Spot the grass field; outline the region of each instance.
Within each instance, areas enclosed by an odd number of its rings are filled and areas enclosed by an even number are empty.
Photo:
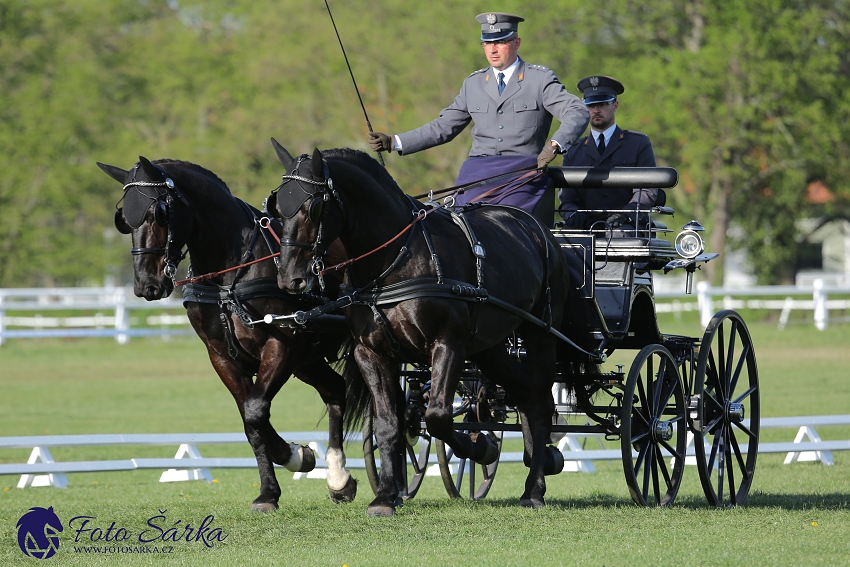
[[[833,468],[807,462],[784,467],[781,454],[760,456],[753,490],[744,508],[716,510],[706,505],[695,469],[689,466],[677,501],[670,509],[644,509],[632,505],[619,463],[598,463],[594,474],[565,473],[548,479],[547,508],[533,511],[516,507],[526,473],[520,464],[503,464],[485,502],[449,501],[438,478],[427,477],[417,497],[390,519],[369,519],[364,514],[371,495],[364,472],[356,469],[360,492],[355,503],[337,506],[329,501],[324,480],[292,480],[291,473],[277,472],[283,491],[280,511],[269,515],[251,514],[250,503],[258,491],[256,470],[214,470],[215,482],[157,483],[160,471],[69,474],[69,489],[15,488],[17,477],[0,476],[0,565],[33,565],[41,562],[24,557],[16,543],[16,522],[31,507],[53,507],[66,526],[58,553],[44,564],[67,565],[337,565],[753,565],[850,565],[850,454],[836,453]],[[106,339],[12,341],[0,347],[0,436],[99,433],[225,432],[242,430],[234,403],[213,372],[201,343],[193,337],[164,342],[158,339],[134,340],[124,347]],[[850,413],[850,382],[848,378],[850,326],[841,324],[819,333],[810,325],[794,325],[781,332],[768,324],[750,324],[758,359],[764,416]],[[156,535],[175,526],[182,535],[188,522],[194,529],[209,515],[225,540],[208,549],[202,542],[168,541],[172,553],[121,553],[121,544],[96,542],[119,553],[95,554],[74,551],[76,533],[66,523],[75,516],[91,516],[89,527],[133,532],[133,540],[142,531]],[[295,380],[284,387],[272,407],[272,421],[279,431],[324,430],[323,408],[317,394]],[[52,455],[59,460],[173,457],[175,447],[137,447],[55,448]],[[201,446],[204,456],[252,456],[247,446]],[[661,322],[666,333],[701,335],[698,324],[671,321]],[[850,439],[850,428],[819,428],[824,439]],[[24,462],[29,450],[2,450],[0,462]],[[762,440],[791,440],[794,430],[764,430]],[[351,444],[347,454],[361,457],[359,445]],[[93,545],[84,531],[76,545]],[[633,352],[615,356],[628,365]]]

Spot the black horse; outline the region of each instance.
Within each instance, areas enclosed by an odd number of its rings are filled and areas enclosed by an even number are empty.
[[[431,365],[431,387],[425,419],[429,433],[450,445],[456,456],[487,465],[499,457],[494,442],[485,434],[475,439],[454,430],[451,406],[465,360],[472,360],[487,378],[503,386],[520,413],[525,442],[524,457],[530,469],[519,504],[531,507],[544,506],[545,475],[560,472],[564,461],[558,450],[546,450],[555,406],[551,392],[556,366],[556,338],[547,330],[559,327],[566,299],[568,273],[564,256],[550,232],[522,210],[499,206],[475,206],[460,215],[420,203],[405,195],[387,172],[365,153],[348,149],[318,151],[293,159],[286,149],[271,140],[287,175],[266,202],[269,211],[276,209],[283,225],[279,284],[291,293],[305,293],[315,288],[319,275],[331,273],[324,257],[328,243],[339,237],[345,248],[352,292],[336,304],[346,305],[346,318],[358,343],[353,353],[371,390],[375,406],[375,431],[382,463],[377,496],[366,511],[370,515],[391,515],[398,504],[399,474],[405,461],[398,412],[404,401],[398,384],[401,361]],[[506,338],[517,332],[528,355],[525,365],[507,354]]]
[[[252,510],[264,512],[276,510],[281,491],[274,472],[274,462],[292,471],[310,471],[316,463],[311,449],[282,440],[270,423],[270,402],[292,374],[316,389],[327,406],[329,421],[329,440],[326,458],[330,496],[336,503],[354,500],[357,482],[347,472],[342,448],[347,382],[326,361],[337,357],[350,334],[343,324],[340,333],[298,333],[262,323],[249,324],[269,313],[284,314],[315,305],[316,298],[298,298],[281,292],[276,283],[276,268],[271,259],[255,262],[270,255],[277,242],[267,229],[269,219],[263,220],[259,211],[232,195],[228,187],[213,173],[195,164],[173,160],[150,161],[143,157],[130,171],[98,163],[100,168],[124,187],[123,206],[115,212],[115,226],[121,233],[132,234],[136,295],[152,301],[172,293],[177,264],[185,255],[184,245],[191,255],[190,274],[212,274],[255,261],[250,265],[214,276],[205,284],[185,286],[184,303],[191,324],[207,348],[213,367],[234,398],[243,420],[245,432],[256,456],[261,480],[260,495],[253,501]],[[343,373],[355,383],[363,383],[349,357],[343,361]],[[357,422],[346,419],[346,426]]]

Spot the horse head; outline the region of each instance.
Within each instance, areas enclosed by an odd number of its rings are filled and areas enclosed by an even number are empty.
[[[294,159],[285,148],[272,137],[272,144],[286,172],[282,177],[282,182],[266,200],[265,207],[270,215],[280,220],[282,226],[281,239],[281,259],[278,280],[279,287],[291,293],[307,293],[314,289],[317,283],[321,284],[321,272],[324,268],[324,260],[330,246],[338,237],[344,223],[343,207],[338,194],[334,190],[327,165],[319,149],[315,149],[311,157],[305,154]]]
[[[116,208],[114,220],[116,229],[123,234],[131,234],[133,246],[130,251],[134,257],[134,294],[151,301],[167,297],[173,291],[177,265],[185,255],[181,251],[192,229],[192,216],[188,209],[188,205],[172,178],[163,167],[140,156],[139,161],[130,171],[97,162],[98,166],[108,175],[120,183],[124,187],[123,205]]]

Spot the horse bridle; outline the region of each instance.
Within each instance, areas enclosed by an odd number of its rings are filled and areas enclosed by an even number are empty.
[[[159,167],[165,178],[163,182],[143,181],[136,181],[135,176],[140,164],[135,164],[133,172],[133,180],[123,186],[125,196],[128,189],[132,187],[152,187],[157,189],[157,196],[150,205],[154,208],[154,222],[158,225],[167,228],[167,241],[165,247],[151,248],[142,247],[142,248],[133,247],[130,251],[133,256],[148,254],[165,255],[165,265],[163,269],[163,274],[174,282],[177,272],[177,266],[186,256],[189,251],[177,249],[176,256],[172,246],[173,240],[174,196],[178,197],[188,208],[188,202],[176,186],[171,178]]]
[[[325,228],[324,221],[327,208],[324,204],[334,199],[342,212],[342,222],[344,226],[345,218],[343,203],[338,193],[334,188],[327,163],[323,158],[323,181],[318,181],[297,174],[303,161],[313,159],[305,154],[298,157],[295,165],[291,173],[282,175],[282,183],[271,192],[275,195],[278,212],[282,215],[277,198],[282,188],[290,181],[295,181],[306,196],[285,218],[292,218],[307,200],[312,199],[308,208],[308,219],[318,226],[316,241],[312,243],[299,241],[287,238],[280,238],[281,247],[287,246],[300,248],[313,251],[313,255],[308,268],[310,272],[318,278],[320,287],[324,291],[324,282],[322,274],[324,267],[324,258],[327,253],[330,242],[325,240]],[[303,183],[307,184],[312,190],[305,189]],[[268,201],[264,206],[268,213]]]

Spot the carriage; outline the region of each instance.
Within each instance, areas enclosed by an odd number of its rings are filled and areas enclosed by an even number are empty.
[[[607,440],[619,441],[626,482],[634,503],[646,506],[669,505],[675,500],[687,462],[696,465],[707,501],[714,506],[743,505],[751,487],[756,460],[759,429],[759,394],[757,366],[751,338],[741,315],[728,309],[714,315],[701,338],[662,334],[657,325],[653,289],[653,272],[686,271],[686,292],[691,294],[693,274],[700,265],[718,257],[717,253],[705,253],[699,222],[692,221],[683,226],[674,244],[661,237],[672,232],[662,220],[673,216],[674,209],[661,205],[644,212],[648,217],[643,229],[598,226],[589,230],[551,229],[565,253],[574,257],[573,265],[583,267],[574,285],[586,308],[580,331],[596,347],[592,350],[607,357],[616,350],[638,351],[629,369],[620,364],[615,371],[583,371],[579,383],[559,369],[553,391],[557,412],[552,428],[553,439],[569,434],[603,436]],[[501,447],[505,432],[518,431],[517,415],[503,389],[491,383],[474,365],[467,364],[454,401],[456,429],[472,435],[489,434]],[[401,373],[406,400],[404,429],[408,455],[407,498],[415,496],[429,466],[432,441],[424,421],[430,375],[428,367],[405,365]],[[671,168],[624,168],[605,170],[577,167],[549,167],[549,175],[557,186],[672,188],[677,184],[677,172]],[[494,481],[499,461],[484,466],[454,456],[441,440],[433,440],[436,459],[445,488],[451,497],[485,498]],[[371,423],[367,418],[364,436],[366,467],[373,490],[377,485],[377,470]],[[515,357],[525,357],[520,338],[506,346]],[[551,206],[534,212],[543,221],[555,216]],[[623,214],[635,211],[586,211],[592,213]],[[549,205],[555,197],[550,193],[541,202]]]
[[[353,500],[356,487],[347,471],[341,445],[342,378],[328,368],[326,351],[336,352],[343,334],[359,342],[345,362],[359,367],[372,397],[350,396],[358,381],[350,381],[346,416],[363,414],[366,470],[376,497],[367,510],[370,515],[391,515],[403,497],[414,497],[430,461],[431,440],[448,494],[483,499],[493,482],[505,432],[522,431],[529,475],[520,505],[544,506],[545,478],[564,469],[563,454],[549,443],[552,435],[595,434],[620,443],[622,464],[633,501],[642,505],[669,505],[676,498],[687,459],[695,460],[708,502],[717,506],[741,505],[749,494],[755,467],[759,429],[759,389],[755,355],[747,327],[737,312],[723,311],[714,316],[701,338],[666,335],[658,331],[653,296],[653,271],[685,270],[689,292],[694,270],[718,254],[704,254],[699,223],[688,222],[673,244],[660,237],[669,232],[662,220],[674,211],[660,204],[645,212],[649,222],[639,230],[605,226],[585,232],[552,228],[554,194],[543,200],[551,208],[530,214],[506,207],[481,207],[465,216],[436,201],[417,202],[404,194],[383,168],[360,151],[329,150],[295,158],[273,141],[287,174],[265,204],[274,221],[239,200],[211,173],[186,162],[144,160],[131,170],[100,166],[125,187],[124,209],[116,210],[116,228],[133,236],[137,293],[153,300],[172,290],[177,263],[190,251],[195,274],[184,297],[193,325],[208,347],[212,363],[237,402],[258,461],[262,485],[252,508],[265,512],[276,508],[280,490],[273,475],[273,462],[298,471],[310,466],[309,449],[283,442],[268,422],[270,402],[291,372],[316,387],[329,407],[332,448],[328,451],[330,497],[337,501]],[[678,177],[670,168],[595,170],[584,168],[548,168],[556,186],[673,187]],[[615,350],[637,350],[630,368],[603,372],[600,366]],[[318,294],[310,286],[323,287],[346,269],[347,285]],[[348,259],[328,268],[335,243],[341,241]],[[270,261],[270,234],[281,245],[276,269]],[[485,254],[491,244],[499,243],[499,254]]]

